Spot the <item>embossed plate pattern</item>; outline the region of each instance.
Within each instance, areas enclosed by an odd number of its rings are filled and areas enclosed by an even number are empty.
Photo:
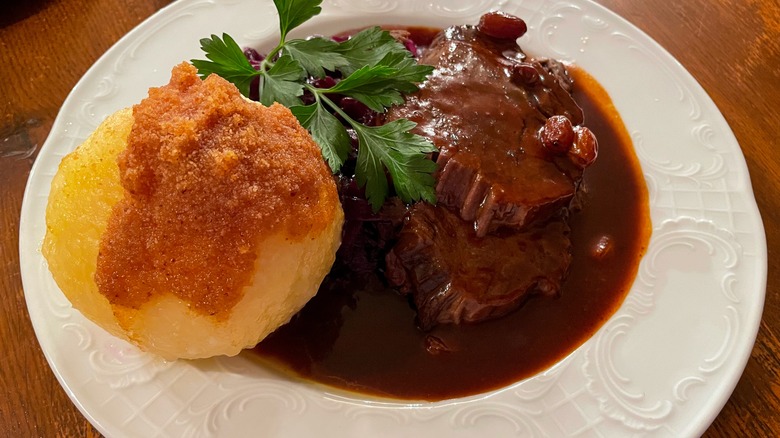
[[[274,374],[243,357],[169,363],[155,359],[110,336],[75,312],[53,282],[39,248],[45,232],[44,213],[50,182],[61,158],[81,142],[109,114],[143,99],[149,87],[166,83],[173,64],[199,56],[198,40],[212,33],[230,32],[242,45],[267,46],[276,34],[276,20],[270,0],[182,0],[163,9],[120,40],[85,75],[66,100],[30,176],[22,211],[20,234],[21,267],[29,312],[42,348],[56,376],[81,412],[107,436],[401,436],[696,436],[706,428],[727,400],[748,359],[760,320],[766,284],[766,245],[742,152],[725,121],[701,87],[667,52],[630,24],[604,8],[584,0],[325,0],[324,14],[298,31],[298,35],[323,34],[367,24],[445,25],[475,21],[486,9],[499,8],[525,18],[530,30],[521,42],[527,51],[579,63],[607,88],[632,135],[650,192],[653,236],[632,290],[621,308],[592,339],[546,372],[496,392],[439,403],[378,402],[342,394]]]

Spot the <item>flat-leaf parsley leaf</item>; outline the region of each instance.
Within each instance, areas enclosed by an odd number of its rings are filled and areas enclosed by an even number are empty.
[[[351,149],[351,141],[343,122],[354,130],[358,140],[358,150],[355,176],[359,186],[365,188],[366,196],[375,211],[381,207],[389,193],[388,174],[396,194],[405,202],[421,200],[435,203],[434,176],[436,165],[428,156],[437,149],[429,140],[410,132],[416,124],[403,118],[380,126],[366,126],[348,116],[329,96],[338,95],[352,97],[380,114],[390,106],[403,103],[403,95],[417,91],[418,86],[433,70],[432,66],[418,65],[410,52],[389,33],[378,27],[367,28],[341,43],[323,38],[286,40],[289,32],[321,12],[321,0],[273,0],[279,15],[280,41],[255,68],[249,62],[236,42],[227,33],[220,37],[213,35],[200,41],[207,60],[192,60],[202,77],[215,73],[236,85],[243,95],[248,96],[252,82],[258,80],[259,101],[266,106],[278,102],[288,107],[321,148],[323,156],[334,173],[340,170]],[[307,82],[307,76],[322,78],[329,72],[338,72],[342,79],[330,88],[317,88]],[[307,90],[314,98],[314,104],[304,105],[300,98]]]

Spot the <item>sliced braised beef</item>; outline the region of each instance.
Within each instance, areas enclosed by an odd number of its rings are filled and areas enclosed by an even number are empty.
[[[404,292],[409,292],[418,311],[418,323],[424,331],[442,323],[471,323],[501,316],[517,308],[525,298],[533,294],[555,295],[559,292],[561,283],[571,260],[568,224],[562,217],[551,218],[544,224],[531,226],[522,231],[492,234],[478,238],[472,226],[447,209],[419,202],[414,206],[395,246],[387,257],[387,280]]]
[[[525,31],[525,24],[519,18],[491,12],[482,18],[479,25],[450,27],[438,36],[419,61],[436,67],[418,93],[408,97],[406,103],[390,110],[387,119],[407,118],[417,123],[416,132],[430,139],[438,147],[437,206],[418,204],[411,208],[396,244],[386,256],[386,277],[391,284],[410,296],[417,309],[420,327],[427,330],[440,323],[476,322],[501,316],[521,305],[527,297],[536,294],[557,295],[572,258],[567,217],[580,188],[583,171],[597,156],[597,140],[583,124],[583,113],[570,94],[572,82],[564,66],[556,61],[529,59],[518,46],[515,39]]]
[[[582,112],[567,90],[571,82],[562,65],[550,60],[538,61],[527,58],[513,38],[498,38],[490,35],[517,35],[517,31],[487,28],[488,33],[479,30],[481,26],[459,26],[448,28],[436,38],[419,61],[437,68],[417,93],[408,97],[406,104],[390,109],[387,119],[407,118],[417,123],[416,132],[429,138],[440,150],[437,160],[439,171],[436,192],[440,203],[454,210],[466,221],[473,221],[478,237],[503,226],[522,228],[537,220],[545,220],[567,205],[573,197],[582,174],[582,166],[573,164],[568,153],[551,151],[542,145],[539,135],[548,118],[558,115],[566,117],[574,127],[583,122]],[[503,17],[484,20],[488,23],[520,19]]]

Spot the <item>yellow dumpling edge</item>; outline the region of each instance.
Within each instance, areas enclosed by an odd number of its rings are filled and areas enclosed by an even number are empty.
[[[312,230],[302,238],[290,239],[281,232],[268,236],[259,244],[253,279],[243,292],[243,296],[227,319],[221,320],[194,312],[187,303],[170,294],[156,294],[156,298],[136,309],[114,306],[99,291],[94,279],[100,240],[106,229],[113,207],[125,194],[119,180],[117,157],[126,147],[127,139],[133,124],[132,110],[128,107],[108,117],[86,141],[63,159],[52,182],[46,213],[47,228],[42,250],[54,279],[72,305],[89,319],[113,335],[129,341],[142,349],[170,360],[179,358],[194,359],[222,355],[233,356],[243,349],[252,347],[298,312],[317,291],[319,285],[332,266],[340,243],[343,212],[338,202],[332,203],[334,211],[325,213],[334,217],[323,230]]]

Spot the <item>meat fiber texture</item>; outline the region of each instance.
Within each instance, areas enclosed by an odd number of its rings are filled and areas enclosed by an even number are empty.
[[[419,60],[436,68],[419,92],[407,98],[406,103],[389,111],[388,119],[407,118],[417,123],[416,132],[430,139],[438,147],[437,206],[412,207],[397,243],[386,256],[388,281],[403,291],[412,294],[421,327],[428,329],[439,323],[477,322],[507,314],[532,294],[557,295],[571,260],[567,214],[580,188],[584,169],[594,161],[598,150],[594,135],[582,125],[583,113],[570,94],[572,83],[563,65],[553,60],[532,59],[522,52],[514,38],[495,38],[496,32],[485,31],[481,26],[454,26],[442,32]]]

